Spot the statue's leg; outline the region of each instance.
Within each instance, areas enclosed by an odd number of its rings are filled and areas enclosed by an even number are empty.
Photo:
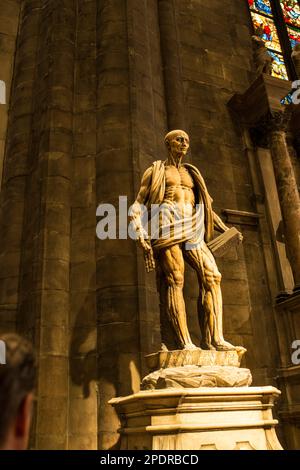
[[[185,349],[195,349],[196,347],[191,340],[187,325],[186,312],[183,294],[184,274],[184,261],[182,251],[180,245],[176,245],[160,251],[159,256],[159,263],[164,275],[167,287],[167,309],[168,318],[173,327],[174,332],[176,336],[179,347]]]
[[[159,294],[160,320],[161,343],[162,341],[161,350],[173,350],[177,348],[176,339],[174,334],[173,329],[168,317],[167,308],[167,284],[160,264],[156,259],[156,278],[157,290]]]
[[[199,293],[197,305],[198,314],[198,318],[201,334],[201,343],[200,345],[202,349],[209,349],[216,350],[212,343],[215,326],[215,314],[213,306],[212,296],[210,290],[206,291],[204,264],[203,254],[201,249],[196,249],[192,250],[183,250],[184,257],[190,266],[196,271],[199,285]]]
[[[234,346],[224,340],[223,333],[223,305],[221,289],[221,274],[218,269],[214,257],[204,242],[201,247],[193,250],[189,250],[185,251],[185,256],[190,265],[197,271],[198,277],[205,291],[204,299],[202,298],[204,314],[204,321],[200,322],[200,328],[202,323],[202,347],[209,349],[215,348],[218,350],[230,350],[235,349]],[[199,315],[201,313],[199,307]]]

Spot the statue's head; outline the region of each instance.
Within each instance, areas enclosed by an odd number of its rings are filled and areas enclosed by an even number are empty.
[[[172,154],[173,157],[178,158],[182,157],[186,155],[189,149],[189,137],[187,133],[181,130],[174,130],[165,135],[165,143],[169,153]]]

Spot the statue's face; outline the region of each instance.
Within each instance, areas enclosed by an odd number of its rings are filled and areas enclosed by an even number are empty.
[[[170,137],[168,141],[168,144],[169,150],[174,157],[181,157],[186,155],[188,151],[190,145],[189,144],[189,136],[184,132],[178,132]]]

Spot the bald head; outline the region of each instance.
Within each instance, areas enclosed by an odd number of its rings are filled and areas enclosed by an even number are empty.
[[[189,147],[189,138],[188,134],[184,131],[180,130],[174,130],[165,135],[165,143],[169,153],[169,157],[174,161],[179,161],[187,154]]]
[[[165,144],[167,145],[170,141],[179,136],[181,137],[185,137],[189,142],[189,137],[187,133],[185,131],[181,130],[173,130],[166,134],[165,139]]]

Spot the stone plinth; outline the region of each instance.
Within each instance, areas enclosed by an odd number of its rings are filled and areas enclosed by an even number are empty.
[[[252,376],[249,369],[227,366],[204,366],[200,367],[191,365],[173,368],[163,369],[151,373],[144,378],[142,382],[142,390],[148,390],[170,388],[188,388],[211,387],[233,387],[250,386],[252,382]]]
[[[282,450],[276,435],[275,428],[277,421],[273,419],[272,410],[274,402],[280,394],[279,390],[272,387],[243,387],[241,388],[217,388],[175,389],[143,391],[124,398],[113,399],[109,402],[116,410],[121,420],[121,449],[126,450],[243,450]]]
[[[163,351],[148,355],[145,357],[148,368],[152,371],[169,368],[191,365],[202,366],[228,366],[239,367],[243,356],[247,352],[245,348],[240,347],[230,351],[202,350],[203,349],[187,350]]]

